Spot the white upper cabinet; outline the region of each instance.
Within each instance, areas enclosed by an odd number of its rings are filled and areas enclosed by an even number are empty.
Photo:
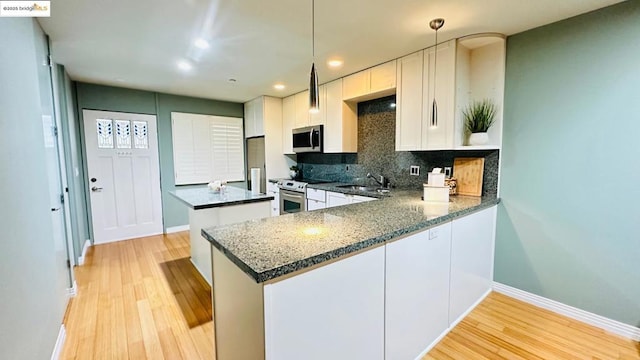
[[[245,138],[261,136],[264,136],[264,119],[263,115],[264,109],[264,97],[259,97],[244,104],[245,137]]]
[[[407,151],[420,150],[422,141],[422,112],[423,70],[423,51],[420,51],[404,57],[398,60],[397,71],[396,124],[396,151]]]
[[[437,46],[437,55],[435,46],[399,59],[397,67],[396,151],[471,149],[497,149],[501,147],[505,65],[505,37],[498,34],[481,34],[445,42]],[[480,101],[487,98],[495,103],[497,111],[494,124],[489,130],[489,144],[475,147],[466,146],[468,140],[464,125],[463,112],[473,101]],[[434,112],[434,97],[436,102],[437,116],[433,116]]]
[[[453,149],[455,123],[454,119],[455,81],[456,41],[452,40],[438,45],[437,52],[435,47],[424,50],[422,103],[423,107],[422,114],[422,150],[432,150]],[[434,109],[434,98],[437,106]]]
[[[295,103],[295,115],[294,128],[299,128],[309,126],[310,122],[309,101],[309,91],[307,90],[294,95]]]
[[[293,150],[292,135],[292,131],[295,127],[296,110],[295,105],[295,96],[290,96],[282,99],[282,144],[283,154],[294,154]]]
[[[456,132],[454,140],[454,147],[464,149],[480,148],[484,149],[489,148],[500,149],[502,142],[504,96],[506,41],[504,36],[500,34],[481,34],[461,38],[457,40],[455,94],[456,98],[455,113]],[[495,122],[488,132],[489,141],[487,145],[471,147],[467,146],[468,138],[464,131],[463,110],[469,106],[473,101],[480,101],[484,99],[490,99],[496,106]]]
[[[357,104],[349,103],[343,101],[343,79],[339,79],[324,85],[325,107],[321,107],[321,112],[324,112],[325,117],[324,128],[324,153],[338,153],[357,152]]]
[[[363,101],[393,94],[396,87],[396,60],[394,60],[359,72],[348,76],[344,78],[343,87],[343,100],[354,100]]]

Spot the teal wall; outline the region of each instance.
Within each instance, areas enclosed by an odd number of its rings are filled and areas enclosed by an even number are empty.
[[[0,119],[0,164],[2,171],[0,178],[0,188],[3,205],[0,210],[0,227],[3,232],[0,249],[0,359],[47,359],[51,357],[67,303],[63,293],[68,284],[68,275],[65,281],[58,277],[61,264],[56,263],[56,253],[61,250],[54,242],[43,132],[42,114],[51,114],[51,85],[44,80],[41,86],[39,75],[48,73],[43,62],[46,51],[46,37],[35,20],[27,18],[3,18],[0,22]],[[50,107],[44,110],[43,103]]]
[[[496,281],[634,326],[640,326],[640,136],[640,1],[629,1],[611,7],[508,37],[502,161],[500,191],[502,202],[499,208],[496,245],[495,276]]]
[[[188,216],[187,207],[172,197],[168,192],[175,189],[171,124],[171,112],[183,112],[212,115],[243,117],[243,103],[237,103],[190,97],[179,96],[138,90],[83,83],[77,83],[77,104],[79,114],[85,109],[152,114],[157,116],[158,124],[158,136],[164,228],[179,226],[188,224]]]

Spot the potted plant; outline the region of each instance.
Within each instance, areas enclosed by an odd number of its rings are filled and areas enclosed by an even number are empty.
[[[296,179],[298,176],[299,172],[299,168],[295,165],[294,165],[290,167],[290,169],[289,174],[291,179]]]
[[[466,108],[463,112],[466,130],[469,134],[469,145],[483,145],[489,142],[487,131],[493,124],[495,120],[496,108],[495,104],[490,99],[485,99],[481,101],[475,101]]]

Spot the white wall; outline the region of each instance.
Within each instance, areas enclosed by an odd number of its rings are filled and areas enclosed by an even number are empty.
[[[48,359],[51,355],[64,314],[65,300],[58,295],[61,287],[56,276],[55,251],[50,210],[42,121],[38,69],[35,46],[41,46],[44,35],[35,20],[25,18],[3,18],[0,22],[0,112],[0,191],[2,202],[0,209],[0,227],[2,234],[0,241],[0,359]]]

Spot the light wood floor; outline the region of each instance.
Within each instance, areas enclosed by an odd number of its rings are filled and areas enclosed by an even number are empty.
[[[214,359],[210,288],[190,262],[188,232],[137,239],[91,247],[84,265],[75,269],[79,293],[71,302],[65,318],[67,337],[61,359]],[[640,344],[606,333],[601,330],[493,292],[485,301],[481,304],[423,359],[640,359]]]

